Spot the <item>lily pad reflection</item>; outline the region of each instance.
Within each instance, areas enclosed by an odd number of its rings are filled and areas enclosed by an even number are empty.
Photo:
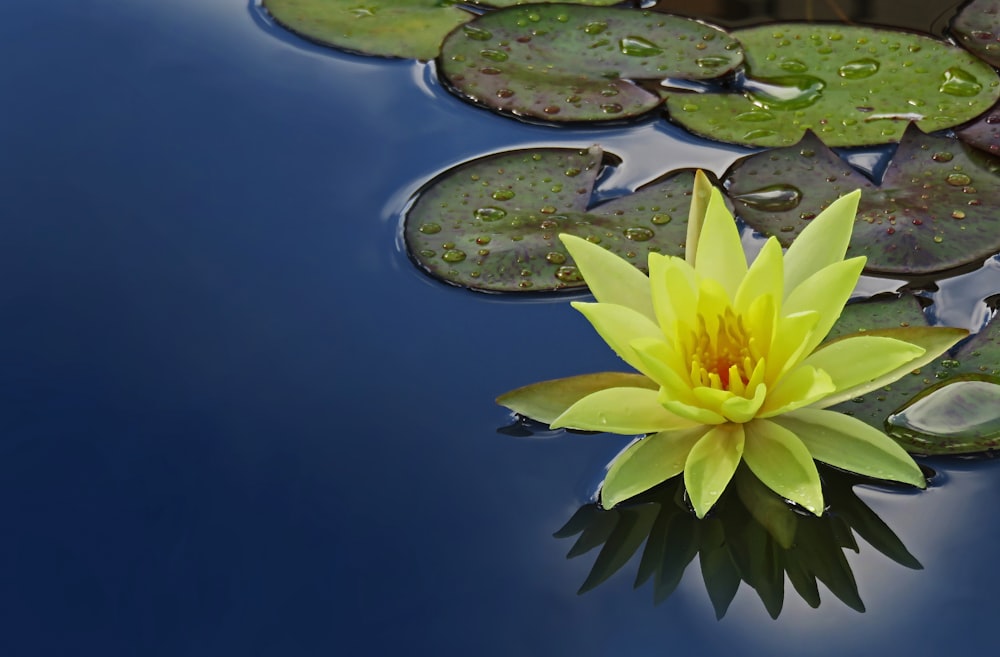
[[[710,516],[698,521],[686,501],[681,477],[676,477],[633,499],[631,503],[606,510],[594,503],[581,507],[555,536],[559,538],[578,537],[567,556],[572,559],[600,547],[590,573],[578,592],[589,591],[620,571],[642,547],[635,587],[652,581],[654,602],[660,603],[674,592],[689,564],[698,557],[705,586],[718,618],[724,617],[742,582],[753,588],[773,619],[783,611],[786,576],[798,595],[813,609],[821,604],[819,581],[847,606],[862,613],[865,609],[845,550],[860,552],[857,536],[900,565],[916,570],[922,567],[897,536],[852,490],[861,479],[821,465],[828,510],[821,518],[798,512],[758,481],[744,465],[736,473],[736,485],[727,490]]]

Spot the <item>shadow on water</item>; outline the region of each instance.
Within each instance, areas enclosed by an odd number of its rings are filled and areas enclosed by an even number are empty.
[[[626,565],[644,544],[634,585],[639,587],[652,580],[654,603],[662,603],[676,590],[687,567],[698,557],[702,577],[718,619],[723,618],[743,581],[756,591],[770,616],[777,619],[783,608],[786,576],[796,593],[813,609],[820,605],[819,581],[847,606],[861,613],[866,610],[845,551],[860,552],[857,536],[895,562],[912,570],[923,567],[885,522],[853,492],[853,486],[864,480],[821,465],[827,509],[820,518],[794,507],[768,489],[743,465],[715,509],[704,519],[698,520],[688,504],[681,475],[628,502],[607,511],[594,502],[580,507],[554,537],[563,538],[578,537],[566,557],[571,559],[600,548],[589,574],[578,592],[582,594],[603,583]]]

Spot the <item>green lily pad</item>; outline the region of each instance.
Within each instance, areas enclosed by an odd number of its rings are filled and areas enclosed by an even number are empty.
[[[888,433],[908,451],[920,454],[966,454],[986,451],[1000,446],[1000,406],[991,402],[1000,400],[1000,323],[994,321],[958,348],[957,352],[938,359],[881,389],[854,400],[837,405],[832,409],[850,414]],[[876,335],[880,329],[904,325],[916,326],[925,321],[914,297],[889,300],[878,300],[848,305],[836,327],[832,337],[861,331]]]
[[[454,28],[474,18],[474,14],[460,8],[453,2],[438,0],[263,0],[264,6],[278,24],[307,39],[321,44],[362,54],[401,58],[432,59],[438,55],[441,42]]]
[[[796,143],[810,128],[829,146],[861,146],[899,141],[907,122],[914,121],[925,133],[959,125],[988,110],[1000,96],[1000,80],[992,68],[956,46],[924,36],[879,28],[789,23],[756,27],[732,32],[742,44],[746,54],[747,77],[738,93],[672,94],[667,102],[671,118],[691,131],[712,139],[754,146],[785,146]]]
[[[950,27],[950,31],[959,44],[995,67],[1000,67],[1000,0],[975,0],[964,7],[953,20]]]
[[[700,80],[714,78],[732,71],[743,60],[738,44],[721,29],[690,19],[660,13],[614,8],[592,8],[560,4],[513,7],[485,14],[451,33],[443,44],[438,71],[452,91],[473,102],[506,114],[555,122],[620,120],[646,113],[662,104],[662,95],[655,87],[665,78]],[[651,90],[644,89],[638,82],[648,82]]]
[[[694,173],[690,170],[679,171],[646,185],[631,194],[589,208],[591,194],[606,154],[596,145],[590,149],[542,148],[505,152],[461,164],[436,177],[420,192],[406,216],[403,234],[409,254],[425,272],[448,283],[490,292],[533,292],[583,287],[585,283],[557,235],[568,232],[600,244],[644,269],[649,251],[682,255]]]
[[[1000,250],[1000,218],[994,210],[1000,205],[1000,179],[996,174],[1000,161],[953,139],[926,135],[915,128],[908,129],[878,186],[856,171],[810,134],[797,145],[750,155],[734,164],[725,176],[727,190],[741,217],[753,228],[765,234],[776,235],[786,247],[816,214],[838,197],[857,188],[863,191],[848,256],[867,255],[867,273],[912,276],[944,271],[982,260]]]

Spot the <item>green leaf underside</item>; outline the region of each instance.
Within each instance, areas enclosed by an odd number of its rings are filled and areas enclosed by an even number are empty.
[[[995,67],[1000,67],[1000,17],[1000,0],[975,0],[968,4],[956,15],[951,24],[949,31],[956,39],[960,45]]]
[[[519,388],[506,393],[497,398],[498,403],[521,415],[543,423],[550,424],[569,407],[584,397],[597,391],[620,387],[632,387],[657,390],[659,386],[643,375],[634,373],[602,372],[540,382]]]
[[[926,133],[961,124],[986,111],[1000,96],[1000,83],[993,69],[958,47],[926,36],[878,28],[823,24],[769,24],[732,32],[745,48],[748,83],[744,93],[672,94],[666,102],[671,118],[692,132],[712,139],[753,146],[787,146],[795,143],[811,128],[829,146],[861,146],[899,141],[907,121],[914,120]]]
[[[425,272],[448,283],[482,291],[499,292],[535,292],[582,287],[586,284],[557,235],[565,232],[600,244],[644,270],[649,251],[682,256],[693,177],[691,170],[674,172],[637,190],[632,194],[590,207],[591,194],[605,154],[596,145],[590,149],[544,148],[505,152],[461,164],[436,177],[420,193],[406,215],[403,236],[410,255]]]
[[[534,5],[526,7],[512,7],[485,14],[451,33],[443,44],[438,71],[452,91],[469,100],[503,113],[545,121],[616,121],[648,112],[662,104],[660,93],[643,89],[636,81],[657,83],[664,78],[699,80],[723,76],[741,63],[743,57],[736,42],[722,30],[691,19],[659,13],[618,8],[592,8],[567,5]]]
[[[909,452],[920,454],[969,454],[1000,448],[1000,406],[988,406],[983,403],[1000,397],[997,389],[988,387],[1000,383],[1000,324],[994,321],[958,348],[957,353],[947,354],[887,385],[863,396],[834,406],[829,409],[852,415],[878,429],[885,431]],[[912,326],[927,325],[913,297],[889,300],[878,300],[848,305],[834,331],[843,336],[860,329],[871,335],[883,334],[879,328],[906,324]],[[945,413],[940,405],[933,413],[933,421],[928,420],[928,403],[907,415],[891,417],[922,393],[946,383],[960,387],[947,393],[947,401],[954,409],[975,408],[975,413]],[[976,385],[965,385],[972,380]]]
[[[992,210],[1000,204],[1000,179],[996,175],[998,161],[954,139],[925,135],[913,126],[905,134],[879,185],[874,184],[809,134],[799,144],[749,156],[735,163],[725,175],[727,190],[740,216],[757,231],[776,236],[787,247],[815,215],[837,198],[857,188],[863,191],[847,257],[867,255],[866,273],[912,276],[939,272],[974,263],[1000,250],[1000,217]]]
[[[474,14],[439,0],[263,0],[264,6],[279,24],[293,32],[320,44],[367,55],[404,58],[429,59],[436,57],[444,37],[456,27],[474,18]]]

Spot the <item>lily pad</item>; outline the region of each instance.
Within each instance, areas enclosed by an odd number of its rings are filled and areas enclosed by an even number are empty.
[[[908,451],[920,454],[968,454],[1000,448],[1000,405],[986,402],[1000,401],[1000,323],[994,321],[958,348],[957,352],[938,359],[879,390],[854,400],[837,405],[833,409],[853,415],[879,429],[886,431]],[[889,301],[879,300],[848,305],[835,328],[834,337],[859,331],[877,335],[880,329],[925,322],[915,299],[910,296]],[[955,410],[964,408],[967,412],[955,414]]]
[[[533,292],[583,287],[585,283],[557,235],[568,232],[599,244],[644,268],[648,251],[682,255],[694,173],[690,170],[673,172],[636,190],[631,194],[589,208],[595,182],[606,157],[598,145],[588,149],[542,148],[506,152],[474,160],[450,169],[431,181],[419,194],[406,215],[403,234],[409,254],[425,272],[448,283],[490,292]]]
[[[1000,67],[1000,0],[975,0],[963,8],[953,20],[950,29],[959,44],[995,67]]]
[[[667,103],[671,118],[691,131],[712,139],[754,146],[785,146],[796,143],[810,128],[829,146],[861,146],[899,141],[908,121],[915,121],[922,130],[929,132],[959,125],[988,110],[1000,96],[1000,82],[994,69],[956,46],[924,36],[880,28],[790,23],[766,25],[732,32],[745,48],[747,76],[735,93],[672,94]]]
[[[867,255],[866,272],[893,275],[912,276],[938,272],[979,261],[1000,250],[1000,218],[994,209],[1000,205],[1000,179],[996,174],[1000,161],[954,139],[925,135],[914,127],[907,130],[878,186],[847,164],[811,134],[797,145],[750,155],[734,164],[725,176],[727,190],[741,217],[753,228],[765,234],[777,236],[786,247],[816,214],[838,197],[860,187],[863,191],[848,256]]]
[[[657,390],[660,387],[647,377],[637,373],[601,372],[536,383],[510,391],[497,398],[496,402],[523,416],[542,423],[550,424],[569,407],[584,397],[594,392],[615,387],[637,387]]]
[[[559,4],[513,7],[484,14],[452,33],[444,42],[438,63],[441,76],[453,92],[471,101],[503,113],[552,122],[593,121],[616,121],[646,113],[662,104],[662,95],[656,86],[665,78],[700,80],[714,78],[732,71],[743,59],[738,44],[721,29],[690,19],[659,13],[618,8],[593,8]],[[637,83],[649,82],[649,91]]]
[[[309,40],[325,45],[362,54],[401,58],[432,59],[438,55],[441,43],[447,34],[456,27],[474,18],[474,14],[460,8],[453,2],[438,0],[263,0],[264,6],[277,22],[287,29]]]

